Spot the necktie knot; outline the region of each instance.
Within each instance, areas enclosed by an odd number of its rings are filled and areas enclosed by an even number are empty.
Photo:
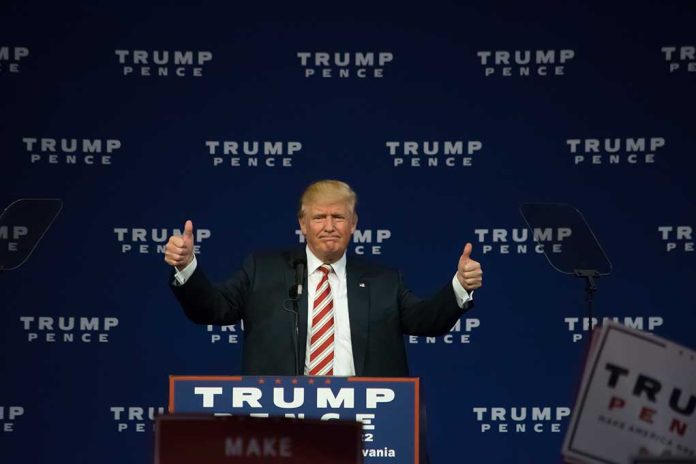
[[[328,275],[332,270],[331,266],[328,264],[323,264],[318,268],[324,275]]]

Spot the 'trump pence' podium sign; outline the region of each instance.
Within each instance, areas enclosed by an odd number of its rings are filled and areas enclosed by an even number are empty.
[[[297,377],[207,377],[171,376],[169,413],[198,413],[244,415],[256,417],[281,417],[329,420],[336,419],[359,421],[363,423],[363,455],[370,464],[418,463],[420,450],[419,435],[419,378]]]

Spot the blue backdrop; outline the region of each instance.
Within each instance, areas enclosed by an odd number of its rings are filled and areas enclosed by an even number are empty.
[[[582,367],[585,336],[582,281],[556,273],[523,234],[519,203],[531,201],[568,201],[583,211],[614,265],[613,275],[601,279],[595,312],[694,347],[694,297],[695,153],[696,11],[692,2],[507,2],[404,4],[248,4],[201,2],[149,5],[141,3],[8,1],[0,9],[0,207],[22,197],[61,197],[65,208],[28,262],[20,269],[0,274],[0,294],[3,362],[0,371],[0,461],[50,463],[60,456],[79,462],[151,462],[153,441],[151,416],[166,405],[168,374],[217,375],[239,372],[241,328],[203,328],[187,321],[167,288],[168,269],[161,252],[167,237],[190,218],[201,235],[199,260],[213,278],[225,279],[250,251],[298,244],[295,202],[306,184],[320,178],[341,178],[359,192],[359,232],[349,250],[401,269],[415,292],[426,296],[452,277],[462,246],[470,240],[485,271],[484,288],[476,292],[476,308],[464,316],[448,338],[407,338],[412,374],[422,377],[427,398],[432,462],[511,463],[556,462]],[[11,237],[0,237],[0,247],[10,247]]]

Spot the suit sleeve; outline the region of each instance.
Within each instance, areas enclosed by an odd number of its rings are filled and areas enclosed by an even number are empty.
[[[255,261],[253,256],[249,256],[244,262],[242,268],[226,281],[220,284],[214,284],[210,282],[199,264],[194,272],[184,285],[179,286],[169,285],[172,291],[179,302],[187,317],[194,322],[200,324],[229,325],[238,323],[244,316],[245,308],[250,289],[254,278],[255,270]]]
[[[402,332],[409,335],[426,336],[436,336],[445,335],[455,324],[460,316],[473,305],[470,301],[460,308],[451,283],[447,284],[430,298],[422,299],[413,294],[404,284],[401,274],[398,272],[398,296],[401,326]]]

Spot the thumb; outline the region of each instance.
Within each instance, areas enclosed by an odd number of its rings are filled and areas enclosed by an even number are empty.
[[[472,245],[471,243],[467,243],[464,248],[462,255],[462,259],[467,260],[469,259],[472,251]]]
[[[192,221],[188,220],[187,220],[185,224],[183,236],[185,240],[188,240],[193,241],[193,228]]]

